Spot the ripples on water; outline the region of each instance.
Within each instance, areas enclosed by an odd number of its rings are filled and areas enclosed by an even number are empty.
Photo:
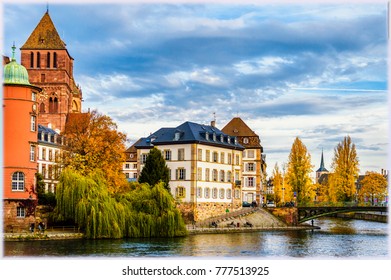
[[[333,219],[315,220],[315,225],[321,227],[321,230],[310,231],[262,232],[227,234],[216,234],[194,235],[182,238],[162,239],[131,239],[109,240],[60,240],[44,241],[4,242],[4,256],[40,256],[103,257],[175,257],[179,256],[196,257],[272,257],[276,258],[305,257],[384,257],[388,255],[388,228],[386,224],[365,221]]]

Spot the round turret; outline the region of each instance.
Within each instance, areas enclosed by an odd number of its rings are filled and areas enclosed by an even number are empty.
[[[15,46],[12,47],[13,50],[11,62],[9,63],[4,66],[3,77],[4,78],[3,83],[6,84],[29,85],[28,86],[32,85],[29,82],[28,73],[25,67],[17,63],[15,59]]]

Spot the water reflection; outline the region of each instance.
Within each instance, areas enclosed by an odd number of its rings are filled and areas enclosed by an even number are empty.
[[[387,230],[387,225],[373,222],[335,219],[321,219],[314,223],[322,229],[313,231],[260,232],[246,233],[192,235],[187,237],[166,239],[131,239],[109,240],[75,240],[4,242],[4,256],[63,256],[82,257],[88,256],[101,257],[175,257],[179,256],[196,257],[255,257],[259,258],[266,257],[282,258],[325,257],[351,257],[374,256],[379,257],[388,255]]]

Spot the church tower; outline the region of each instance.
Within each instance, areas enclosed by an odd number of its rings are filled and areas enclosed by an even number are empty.
[[[38,119],[38,123],[46,127],[50,127],[58,132],[64,131],[66,119],[69,113],[81,113],[82,91],[75,83],[73,75],[73,66],[74,60],[69,54],[65,44],[60,37],[52,21],[48,11],[47,11],[42,18],[25,43],[21,48],[21,64],[27,69],[30,81],[30,83],[38,87],[42,88],[42,92],[37,98],[39,114]]]
[[[320,167],[316,172],[316,182],[319,182],[320,177],[324,174],[328,174],[329,172],[324,166],[324,159],[323,154],[323,150],[322,148],[321,160]]]

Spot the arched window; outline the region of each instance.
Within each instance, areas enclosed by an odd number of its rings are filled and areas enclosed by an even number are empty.
[[[46,67],[49,68],[50,68],[50,60],[51,56],[50,58],[50,52],[48,52],[47,55],[47,63]]]
[[[204,196],[205,198],[209,198],[210,196],[210,187],[209,189],[208,187],[204,189]]]
[[[203,188],[199,187],[197,189],[197,196],[198,198],[202,198],[202,189]]]
[[[39,111],[41,113],[45,113],[45,104],[43,102],[40,104]]]
[[[230,189],[228,189],[226,193],[226,195],[227,199],[231,199],[232,195],[232,190]]]
[[[12,175],[12,191],[24,191],[24,183],[25,177],[24,179],[24,174],[25,173],[17,171],[19,172],[14,172]]]
[[[227,173],[227,182],[231,182],[232,173],[233,172],[229,171]]]
[[[37,68],[40,68],[40,52],[37,52]]]
[[[220,182],[224,182],[225,178],[225,174],[224,170],[220,170]]]
[[[32,51],[30,54],[30,68],[34,68],[34,54]]]
[[[58,53],[54,52],[53,57],[53,68],[57,68],[57,54]]]
[[[58,101],[57,97],[50,97],[49,100],[49,113],[58,113]]]
[[[212,191],[212,197],[213,199],[217,199],[217,196],[218,192],[217,188],[213,188]]]
[[[219,197],[220,199],[224,199],[225,195],[225,191],[222,187],[219,191]]]

